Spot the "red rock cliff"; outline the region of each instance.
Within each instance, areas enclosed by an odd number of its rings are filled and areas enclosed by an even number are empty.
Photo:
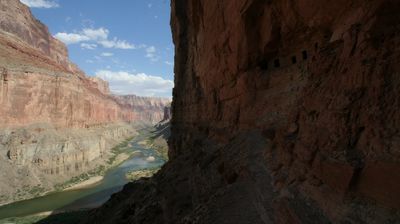
[[[73,69],[69,62],[67,49],[63,43],[56,39],[49,33],[48,28],[34,17],[33,16],[28,7],[16,0],[1,0],[0,3],[1,6],[0,11],[0,30],[6,32],[15,38],[19,39],[28,44],[50,58],[60,64],[64,67],[69,69]]]
[[[136,118],[131,110],[121,105],[109,96],[108,84],[102,80],[87,77],[74,65],[68,60],[68,53],[65,45],[51,36],[46,26],[33,17],[28,7],[16,0],[0,0],[0,7],[0,119],[0,127],[29,125],[35,123],[50,123],[60,127],[83,127],[120,121],[132,121]]]
[[[172,23],[174,41],[176,45],[175,72],[172,112],[172,135],[170,139],[170,160],[155,177],[127,185],[121,193],[114,195],[106,205],[92,213],[89,220],[105,223],[337,223],[398,223],[400,219],[400,111],[400,75],[400,3],[394,0],[363,1],[359,0],[320,1],[316,0],[244,0],[172,0]]]
[[[131,109],[136,117],[138,121],[149,122],[155,124],[159,122],[164,119],[164,111],[165,107],[171,103],[171,100],[166,98],[148,97],[144,97],[133,95],[124,95],[120,96],[114,96],[115,99],[122,105],[127,108]]]

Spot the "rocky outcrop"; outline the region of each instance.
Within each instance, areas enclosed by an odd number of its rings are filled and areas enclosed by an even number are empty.
[[[164,107],[164,115],[162,121],[168,121],[172,118],[171,107],[169,104],[168,106]]]
[[[400,202],[400,131],[399,61],[400,55],[400,5],[394,0],[360,1],[279,0],[275,1],[251,0],[171,0],[173,37],[176,46],[175,67],[175,85],[173,96],[169,162],[152,179],[145,179],[126,185],[123,191],[115,195],[102,207],[93,211],[84,223],[301,223],[399,223]]]
[[[56,39],[49,33],[48,28],[34,17],[28,7],[16,0],[0,0],[0,30],[5,32],[13,38],[28,44],[50,58],[63,67],[74,72],[77,67],[71,64],[68,58],[68,52],[66,46],[60,41]]]
[[[110,93],[109,84],[108,82],[97,77],[89,77],[90,82],[91,80],[92,88],[98,89],[101,93],[103,93],[105,95],[109,95]]]
[[[163,120],[165,112],[164,108],[170,104],[171,100],[166,98],[148,97],[144,97],[133,95],[123,95],[119,96],[115,95],[114,97],[116,100],[118,102],[126,108],[130,108],[133,112],[136,119],[144,122],[148,122],[152,124],[155,124]]]

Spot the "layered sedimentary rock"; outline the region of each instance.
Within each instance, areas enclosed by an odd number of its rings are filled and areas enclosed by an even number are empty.
[[[0,57],[0,127],[27,125],[37,123],[50,123],[58,127],[82,127],[120,121],[131,121],[135,119],[134,114],[129,109],[122,106],[109,96],[108,84],[104,81],[97,78],[86,77],[76,66],[69,62],[66,46],[52,37],[46,26],[33,17],[28,7],[16,0],[2,0],[0,4],[1,8],[0,21],[0,46],[1,50]]]
[[[16,128],[5,128],[0,131],[0,169],[7,172],[0,172],[0,204],[8,203],[39,196],[56,189],[58,185],[68,181],[71,177],[78,176],[85,172],[97,169],[100,165],[104,165],[107,160],[111,155],[110,149],[114,146],[120,143],[120,141],[135,135],[134,128],[124,123],[116,123],[83,129],[77,128],[72,129],[68,128],[58,129],[50,124],[38,124]]]
[[[98,78],[88,77],[75,65],[69,61],[67,49],[65,45],[52,37],[46,26],[33,17],[28,7],[16,0],[0,0],[0,170],[5,171],[0,173],[0,204],[6,203],[35,196],[54,189],[54,184],[62,183],[72,177],[93,169],[107,160],[110,155],[110,149],[121,141],[136,134],[131,123],[145,118],[139,112],[133,111],[130,106],[123,105],[110,94],[108,83]],[[152,109],[144,111],[153,120]],[[141,104],[144,108],[147,102]]]
[[[83,128],[106,123],[121,121],[133,121],[135,118],[134,113],[129,109],[121,105],[109,96],[104,94],[108,91],[97,87],[97,84],[88,79],[83,78],[72,73],[47,71],[41,71],[41,68],[34,65],[29,65],[22,62],[18,65],[16,60],[12,60],[16,67],[11,68],[6,64],[2,64],[2,68],[0,68],[0,127],[20,126],[38,123],[51,123],[58,127],[78,127]],[[2,52],[13,54],[1,46]],[[2,55],[9,58],[9,55]]]
[[[144,97],[133,95],[123,95],[119,96],[113,96],[119,103],[125,107],[130,109],[138,120],[146,122],[150,122],[151,124],[155,124],[163,120],[165,111],[164,110],[166,106],[170,105],[171,100],[166,98],[148,97]]]
[[[0,0],[0,30],[7,33],[12,37],[21,40],[36,49],[56,62],[71,71],[78,71],[78,68],[69,61],[67,48],[62,42],[52,37],[49,32],[47,27],[33,16],[29,8],[25,5],[15,0]]]
[[[110,93],[109,84],[108,82],[97,77],[89,77],[89,78],[92,83],[92,87],[97,89],[101,92],[106,95],[109,95]]]
[[[357,0],[322,1],[316,0],[278,1],[250,0],[172,0],[172,22],[173,36],[176,47],[175,70],[175,88],[173,92],[172,119],[172,135],[170,139],[170,160],[155,177],[129,184],[102,207],[92,212],[85,223],[289,223],[398,223],[400,219],[400,111],[400,75],[400,4],[394,0],[361,1]]]

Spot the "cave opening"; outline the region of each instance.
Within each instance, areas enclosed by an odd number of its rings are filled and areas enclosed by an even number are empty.
[[[263,59],[259,62],[259,66],[261,70],[268,70],[268,60],[264,59]]]
[[[302,53],[303,60],[307,60],[308,59],[308,55],[306,50],[303,50]]]
[[[280,60],[279,59],[275,59],[274,62],[274,66],[275,68],[279,68],[280,66]]]
[[[296,56],[292,56],[291,60],[292,62],[292,64],[296,64],[297,63],[297,59]]]

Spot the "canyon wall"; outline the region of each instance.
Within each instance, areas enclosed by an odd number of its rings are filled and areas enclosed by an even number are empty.
[[[144,97],[133,95],[122,95],[120,96],[114,95],[115,100],[125,107],[133,111],[138,120],[148,122],[155,124],[163,120],[165,111],[164,111],[166,106],[170,105],[171,100],[166,98],[148,97]]]
[[[26,69],[28,65],[22,63],[10,69],[7,65],[0,65],[0,127],[21,126],[37,123],[51,123],[58,127],[73,127],[86,128],[94,125],[105,124],[112,122],[124,121],[128,122],[137,119],[132,110],[124,107],[117,102],[110,96],[106,94],[108,90],[103,88],[99,88],[96,83],[88,79],[77,76],[72,73],[45,71],[41,71],[33,65]],[[17,64],[14,59],[13,63]]]
[[[169,161],[152,179],[145,179],[126,185],[121,193],[116,194],[102,207],[91,212],[83,223],[311,223],[398,223],[400,219],[400,111],[400,62],[400,4],[394,0],[363,1],[359,0],[322,1],[316,0],[276,0],[172,0],[172,28],[176,52],[175,61],[175,85],[173,96]]]
[[[47,27],[33,16],[29,8],[25,5],[15,0],[0,0],[0,30],[13,37],[13,39],[18,39],[39,51],[63,67],[74,72],[80,72],[78,68],[69,61],[67,48],[62,42],[54,38],[49,32]]]
[[[109,91],[107,82],[99,79],[86,77],[79,69],[69,61],[67,49],[64,44],[52,37],[45,25],[33,17],[28,7],[18,1],[12,0],[1,0],[0,29],[0,46],[1,50],[0,57],[0,127],[28,125],[36,123],[50,123],[60,127],[85,127],[112,122],[125,121],[131,121],[136,118],[131,110],[122,106],[108,95]]]
[[[4,204],[40,196],[49,192],[56,190],[62,190],[61,186],[73,177],[77,177],[89,171],[98,171],[99,167],[107,165],[108,159],[113,155],[110,149],[124,140],[137,134],[135,128],[125,123],[114,123],[93,127],[87,129],[77,128],[67,128],[59,129],[50,124],[38,124],[16,128],[8,128],[0,130],[0,169],[4,171],[0,173],[0,204]]]
[[[60,184],[85,172],[95,169],[106,162],[111,155],[110,149],[122,141],[137,134],[133,124],[140,122],[157,122],[163,119],[160,115],[164,109],[162,99],[150,98],[141,99],[137,102],[133,99],[129,105],[123,104],[110,94],[108,83],[101,79],[87,76],[75,65],[69,61],[67,49],[64,44],[52,37],[46,26],[34,18],[28,7],[16,0],[0,0],[0,170],[5,171],[0,173],[0,204],[7,203],[40,195],[49,191],[54,190],[55,184]]]

